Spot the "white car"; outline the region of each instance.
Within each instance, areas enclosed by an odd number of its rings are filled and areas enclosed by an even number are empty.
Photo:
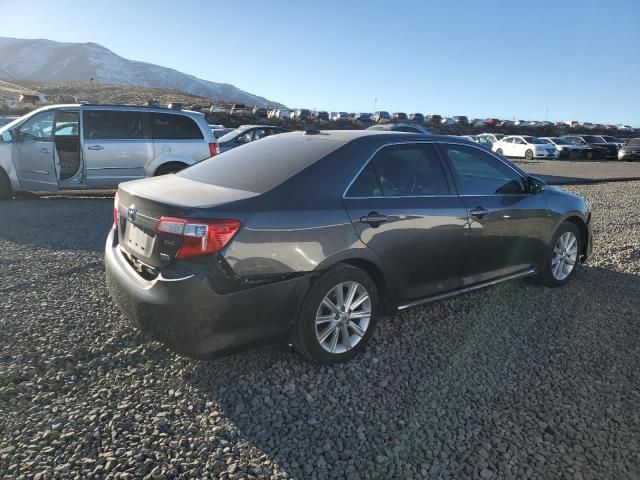
[[[542,137],[538,139],[547,144],[553,144],[558,151],[558,158],[585,158],[585,153],[586,147],[572,143],[563,138],[557,137]]]
[[[288,109],[274,109],[273,113],[271,118],[277,118],[286,119],[290,118],[290,113]]]
[[[559,155],[557,148],[552,144],[544,142],[535,137],[529,136],[508,136],[493,144],[492,149],[495,152],[506,157],[515,157],[524,158],[528,160],[535,158],[551,158],[556,159]]]

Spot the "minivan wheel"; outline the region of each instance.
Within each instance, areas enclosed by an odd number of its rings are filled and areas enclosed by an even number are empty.
[[[170,163],[160,166],[156,171],[154,175],[155,176],[170,174],[179,172],[187,167],[184,163]]]
[[[525,158],[526,160],[530,160],[533,159],[533,154],[532,150],[528,149],[525,153]]]
[[[364,271],[350,265],[342,264],[327,271],[312,285],[303,302],[298,319],[293,328],[293,345],[299,353],[308,359],[321,364],[329,364],[347,361],[361,352],[365,347],[373,333],[379,310],[379,299],[376,285]]]
[[[0,201],[5,200],[9,198],[11,194],[11,184],[9,179],[7,175],[4,170],[0,169]]]
[[[572,222],[563,222],[554,235],[553,239],[540,267],[540,271],[536,279],[540,283],[548,287],[557,287],[565,284],[574,276],[579,264],[579,260],[581,248],[581,237],[577,227]]]

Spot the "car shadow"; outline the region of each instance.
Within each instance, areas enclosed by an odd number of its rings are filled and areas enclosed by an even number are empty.
[[[614,373],[617,364],[640,364],[636,343],[640,330],[636,315],[640,308],[640,285],[637,274],[585,266],[568,285],[553,290],[522,281],[483,290],[466,296],[402,312],[382,320],[367,350],[349,363],[321,367],[307,362],[286,348],[269,348],[206,362],[194,362],[184,379],[197,398],[211,402],[219,417],[231,420],[233,427],[220,430],[227,440],[248,442],[293,478],[321,477],[340,471],[340,476],[393,478],[426,470],[428,478],[477,476],[488,458],[505,465],[518,455],[525,464],[527,448],[569,465],[557,452],[558,444],[571,451],[575,442],[571,428],[574,413],[558,406],[598,398],[591,413],[599,418],[602,405],[613,405],[620,418],[634,414],[633,402],[620,402],[620,392],[638,391],[640,376],[624,369]],[[601,455],[616,457],[616,445],[602,446]],[[554,444],[540,444],[538,439],[550,431],[554,433]]]

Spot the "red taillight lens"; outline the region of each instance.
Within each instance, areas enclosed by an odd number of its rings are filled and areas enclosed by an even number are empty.
[[[213,156],[217,155],[219,152],[219,148],[217,143],[209,143],[210,155]]]
[[[116,230],[118,229],[119,221],[119,212],[118,214],[119,197],[117,191],[114,198],[113,215],[113,225]]]
[[[177,258],[186,258],[214,253],[224,248],[231,239],[240,228],[240,222],[237,220],[207,220],[185,219],[173,217],[161,217],[156,228],[157,232],[179,236],[181,237],[182,241],[178,251],[175,256]]]

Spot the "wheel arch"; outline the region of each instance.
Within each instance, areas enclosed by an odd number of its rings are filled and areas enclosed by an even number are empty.
[[[327,259],[318,265],[315,271],[326,271],[335,266],[341,264],[345,264],[353,266],[362,270],[370,276],[377,288],[382,308],[383,313],[389,313],[395,309],[396,303],[396,297],[394,288],[390,281],[384,265],[381,260],[373,252],[366,248],[363,249],[349,250],[341,252]]]
[[[570,214],[569,216],[565,217],[561,223],[567,222],[571,223],[576,226],[580,234],[581,240],[580,244],[581,246],[580,258],[582,259],[586,258],[588,250],[589,234],[587,225],[583,218],[579,216],[574,214]]]
[[[180,169],[188,168],[186,167],[191,166],[185,162],[177,160],[170,160],[158,165],[152,173],[152,176],[156,176],[160,170],[166,168],[175,166],[178,167],[183,167]]]

